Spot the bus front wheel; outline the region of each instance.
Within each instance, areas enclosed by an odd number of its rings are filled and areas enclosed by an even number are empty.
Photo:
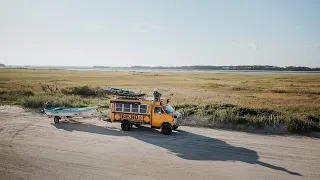
[[[164,124],[161,126],[161,130],[164,135],[170,135],[172,131],[172,126],[169,124]]]

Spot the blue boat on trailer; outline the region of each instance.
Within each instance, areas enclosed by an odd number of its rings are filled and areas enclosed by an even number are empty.
[[[84,117],[82,118],[88,117],[92,117],[94,111],[101,106],[97,106],[78,108],[60,107],[53,107],[52,103],[48,102],[45,105],[44,111],[47,116],[50,117],[54,117],[54,121],[55,123],[59,123],[60,119],[63,117],[69,118],[74,117]]]

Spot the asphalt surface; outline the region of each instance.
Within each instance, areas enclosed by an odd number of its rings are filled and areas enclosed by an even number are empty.
[[[299,179],[320,179],[320,139],[307,137],[253,134],[201,128],[181,127],[171,135],[167,136],[162,134],[157,130],[146,127],[135,128],[129,132],[121,131],[119,123],[112,123],[101,121],[97,118],[74,121],[65,121],[55,125],[52,120],[42,114],[29,112],[17,107],[0,106],[0,179],[37,179],[41,180],[50,179],[73,179],[77,180],[84,179],[135,179],[140,180],[149,179],[224,179],[288,179],[292,180]]]

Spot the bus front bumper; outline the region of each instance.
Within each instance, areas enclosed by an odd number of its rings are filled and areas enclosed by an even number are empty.
[[[178,126],[179,126],[181,122],[180,123],[181,119],[181,113],[177,112],[173,112],[175,113],[173,114],[175,118],[174,119],[174,128],[178,128]]]

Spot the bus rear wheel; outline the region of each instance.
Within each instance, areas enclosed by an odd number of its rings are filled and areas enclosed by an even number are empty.
[[[127,121],[122,121],[121,126],[122,130],[126,131],[130,131],[132,129],[132,125],[131,122],[126,120]]]
[[[161,130],[164,135],[170,135],[172,131],[172,126],[169,124],[164,124],[161,126]]]

